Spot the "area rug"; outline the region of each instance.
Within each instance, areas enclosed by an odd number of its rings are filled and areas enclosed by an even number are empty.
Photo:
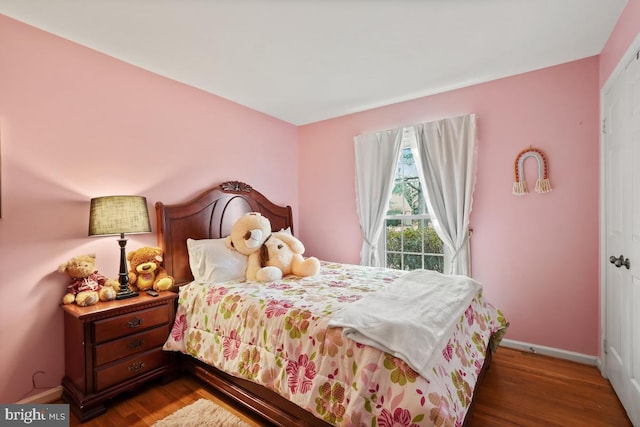
[[[153,424],[153,427],[250,427],[252,426],[225,409],[206,399],[200,399],[189,405],[178,410],[172,414]]]

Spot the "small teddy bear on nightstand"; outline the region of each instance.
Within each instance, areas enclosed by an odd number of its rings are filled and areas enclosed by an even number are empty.
[[[113,279],[108,279],[97,271],[95,267],[96,254],[90,254],[77,256],[64,263],[59,266],[58,271],[66,274],[72,279],[71,283],[67,286],[67,291],[62,300],[63,304],[75,304],[82,307],[93,305],[101,301],[107,301],[114,300],[120,288],[119,282]]]
[[[162,265],[163,260],[161,248],[156,247],[142,247],[138,249],[131,251],[127,254],[127,260],[129,263],[129,268],[128,272],[130,289],[145,291],[151,289],[158,291],[165,291],[171,289],[175,281],[173,277],[169,275]]]

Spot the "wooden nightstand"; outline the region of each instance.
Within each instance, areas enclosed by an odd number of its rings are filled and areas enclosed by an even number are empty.
[[[65,334],[65,376],[63,380],[63,399],[69,403],[72,409],[83,422],[105,412],[104,402],[122,392],[133,389],[149,380],[162,376],[170,380],[178,370],[175,353],[162,351],[162,347],[170,332],[174,320],[176,293],[162,291],[158,297],[151,297],[142,292],[139,296],[123,300],[103,302],[87,307],[79,307],[75,305],[63,305]]]

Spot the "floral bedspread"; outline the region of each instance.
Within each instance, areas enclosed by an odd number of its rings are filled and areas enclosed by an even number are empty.
[[[253,381],[275,391],[317,417],[337,426],[461,426],[471,401],[476,381],[482,366],[491,335],[508,327],[503,315],[478,293],[458,322],[445,347],[440,350],[441,357],[426,377],[420,376],[403,361],[371,347],[362,345],[342,336],[342,328],[327,328],[331,314],[345,305],[383,287],[405,273],[397,270],[323,262],[320,275],[306,278],[286,277],[279,281],[266,284],[254,282],[234,281],[215,284],[193,283],[181,288],[176,320],[164,349],[186,353],[235,376]]]

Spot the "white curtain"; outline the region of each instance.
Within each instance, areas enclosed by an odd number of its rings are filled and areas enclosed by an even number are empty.
[[[370,134],[360,135],[354,138],[356,167],[356,199],[357,209],[364,238],[361,253],[361,265],[370,266],[381,266],[377,247],[384,224],[384,220],[392,194],[395,170],[401,150],[402,136],[402,128]]]
[[[472,204],[472,196],[475,184],[477,164],[476,119],[474,114],[462,116],[414,126],[418,145],[418,155],[423,173],[419,174],[422,181],[423,188],[426,189],[428,208],[434,220],[434,228],[444,244],[446,262],[444,272],[450,274],[470,275],[469,230],[469,220]]]

